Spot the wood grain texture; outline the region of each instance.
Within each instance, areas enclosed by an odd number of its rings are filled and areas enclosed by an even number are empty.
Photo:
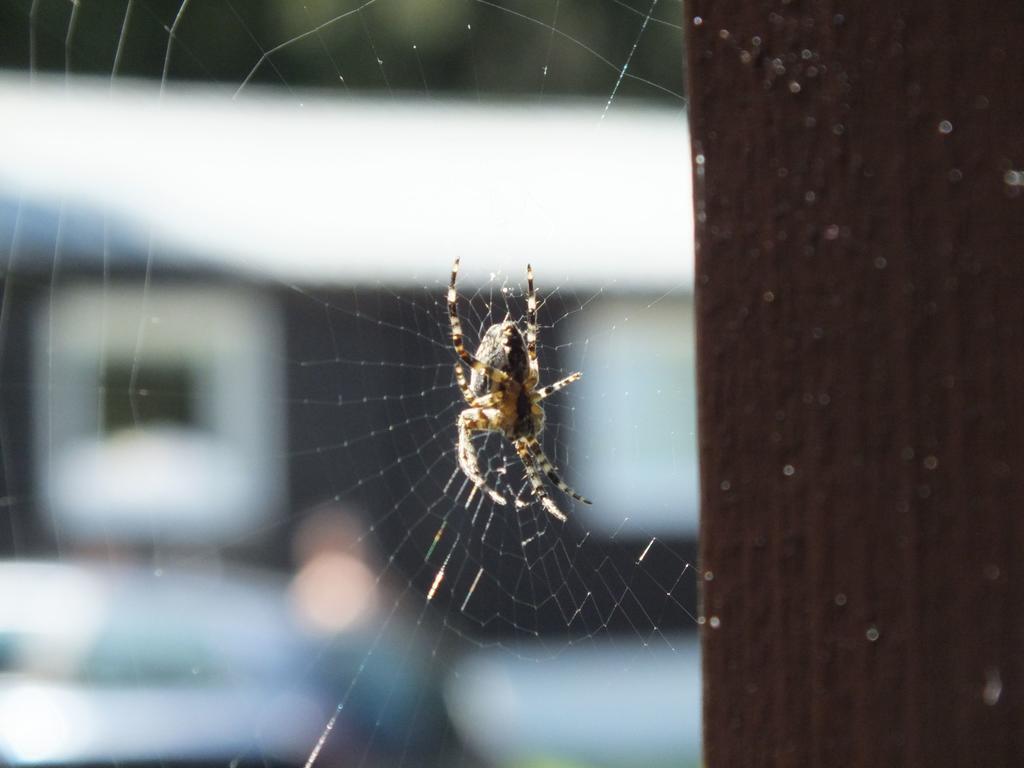
[[[1024,365],[1024,190],[1008,172],[1024,167],[1024,6],[1017,2],[750,2],[746,0],[687,0],[686,16],[698,241],[697,289],[702,528],[705,755],[707,766],[1024,766]]]

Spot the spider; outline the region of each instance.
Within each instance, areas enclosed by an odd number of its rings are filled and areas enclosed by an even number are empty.
[[[532,267],[527,265],[527,311],[525,339],[517,323],[508,318],[487,328],[475,353],[471,356],[464,346],[461,325],[458,315],[456,283],[460,261],[457,257],[453,263],[447,297],[453,345],[460,359],[455,364],[455,377],[468,406],[457,417],[459,467],[471,482],[499,504],[507,504],[506,498],[485,483],[470,439],[474,432],[498,432],[511,442],[522,463],[533,493],[552,517],[564,522],[567,518],[550,497],[541,477],[542,473],[563,492],[586,504],[592,503],[577,493],[562,480],[538,440],[546,421],[541,401],[583,377],[578,371],[552,384],[539,388],[539,369],[537,355],[537,304]],[[467,384],[463,363],[471,368],[471,377]]]

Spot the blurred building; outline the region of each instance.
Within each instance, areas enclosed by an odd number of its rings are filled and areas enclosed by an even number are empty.
[[[352,360],[414,360],[419,350],[379,348],[354,307],[362,302],[378,320],[408,323],[396,293],[443,286],[453,254],[464,255],[463,282],[470,291],[498,269],[518,280],[527,259],[535,263],[541,290],[559,287],[545,310],[550,318],[569,315],[541,339],[550,349],[603,332],[606,342],[571,347],[558,363],[586,367],[572,440],[589,447],[589,459],[577,472],[579,485],[603,500],[587,523],[613,531],[633,508],[644,508],[646,530],[675,539],[695,536],[697,488],[693,437],[690,290],[692,279],[685,127],[672,113],[621,110],[603,121],[591,110],[570,107],[490,108],[456,104],[272,102],[266,96],[243,106],[195,93],[158,99],[142,90],[111,94],[99,84],[71,89],[6,81],[0,89],[0,104],[24,117],[0,146],[0,233],[4,269],[2,336],[4,495],[13,513],[5,547],[14,554],[48,546],[53,538],[225,544],[324,498],[305,494],[302,452],[310,447],[307,400],[346,394],[323,391],[294,363],[321,358],[341,345]],[[354,432],[340,408],[316,412],[323,443]],[[379,391],[402,392],[404,371],[380,372]],[[577,312],[565,304],[588,292],[605,298],[593,311]],[[670,392],[655,400],[630,389],[638,378]]]
[[[629,564],[652,536],[695,559],[698,492],[693,409],[691,204],[685,126],[679,114],[619,108],[602,120],[600,111],[574,106],[491,107],[454,103],[276,101],[258,92],[240,104],[210,93],[156,94],[101,83],[64,86],[0,82],[0,109],[21,115],[0,144],[0,263],[4,268],[0,321],[0,492],[9,525],[0,525],[0,550],[11,556],[89,551],[218,551],[226,557],[284,567],[299,513],[349,488],[369,512],[396,506],[385,477],[375,486],[360,481],[396,464],[402,445],[380,442],[325,469],[324,449],[372,432],[394,417],[393,404],[376,400],[359,409],[337,407],[348,397],[413,391],[408,377],[417,364],[436,377],[438,349],[388,334],[383,328],[447,322],[429,300],[441,298],[452,256],[463,255],[466,290],[487,284],[490,270],[519,278],[528,259],[536,266],[541,290],[554,288],[543,312],[562,320],[543,332],[547,364],[586,369],[574,407],[574,428],[559,438],[589,459],[572,466],[573,485],[602,502],[587,511],[586,528],[606,540],[609,557]],[[341,369],[306,364],[331,357],[359,361],[402,360],[405,366],[371,366],[352,382]],[[679,576],[676,561],[634,587],[639,596]],[[416,408],[442,407],[448,393],[435,384]],[[687,633],[690,617],[665,616],[663,630]],[[426,297],[419,317],[397,295]],[[395,550],[413,565],[422,552]],[[580,312],[584,300],[599,295],[603,300]]]

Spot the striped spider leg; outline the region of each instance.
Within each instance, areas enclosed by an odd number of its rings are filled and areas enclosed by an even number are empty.
[[[459,466],[475,487],[485,492],[498,504],[505,505],[508,500],[494,489],[487,485],[480,470],[477,458],[471,442],[471,434],[476,431],[500,431],[500,413],[494,406],[495,392],[477,396],[472,391],[460,363],[455,363],[456,381],[465,400],[471,406],[460,413],[457,420],[458,436],[457,454]],[[453,264],[447,298],[453,345],[460,359],[474,371],[494,382],[504,382],[509,378],[506,373],[482,362],[473,356],[465,349],[461,324],[458,314],[456,283],[460,260],[456,258]]]
[[[536,386],[539,381],[539,367],[537,351],[537,303],[532,265],[527,264],[527,353],[530,373],[529,380],[531,389]]]
[[[500,423],[500,411],[493,407],[493,395],[478,397],[473,396],[460,363],[456,363],[455,368],[456,379],[466,401],[473,406],[460,412],[457,420],[458,436],[457,454],[459,466],[475,487],[485,492],[498,504],[504,505],[508,502],[505,497],[487,485],[480,470],[477,456],[471,442],[471,436],[474,431],[492,431],[495,424]]]

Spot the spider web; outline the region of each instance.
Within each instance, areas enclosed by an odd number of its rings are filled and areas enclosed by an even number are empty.
[[[437,88],[436,27],[460,30],[471,75],[455,96],[482,103],[502,98],[560,109],[580,77],[590,90],[573,96],[571,132],[615,144],[630,136],[620,130],[638,114],[682,128],[681,65],[667,77],[663,61],[677,62],[682,12],[676,3],[602,1],[607,19],[631,30],[624,38],[584,23],[580,5],[474,2],[425,11],[394,0],[262,7],[279,15],[274,39],[263,39],[250,9],[234,4],[128,2],[116,10],[38,0],[16,10],[26,45],[14,65],[28,71],[31,95],[62,88],[69,99],[98,90],[146,93],[158,101],[147,125],[134,122],[142,101],[110,106],[128,124],[161,141],[179,103],[200,99],[215,118],[253,120],[252,131],[238,132],[238,186],[211,182],[217,194],[204,198],[202,140],[218,132],[214,123],[175,128],[173,138],[195,149],[194,164],[167,144],[147,148],[120,134],[106,151],[102,135],[24,173],[12,151],[3,161],[15,200],[3,213],[6,271],[0,325],[6,390],[17,375],[49,443],[40,453],[52,469],[60,417],[64,296],[90,285],[105,337],[124,333],[128,364],[119,376],[84,385],[94,400],[120,394],[131,424],[142,426],[161,396],[192,386],[198,401],[214,402],[215,386],[184,383],[152,363],[167,334],[189,334],[174,312],[191,290],[249,294],[274,322],[241,312],[243,336],[279,338],[268,363],[281,381],[255,395],[281,421],[277,453],[285,487],[269,510],[203,542],[182,543],[154,528],[145,548],[157,573],[170,564],[199,569],[240,562],[290,574],[294,538],[314,549],[332,537],[369,572],[372,603],[355,630],[321,634],[300,675],[335,679],[333,709],[308,714],[306,764],[403,765],[518,765],[531,758],[565,758],[612,765],[678,765],[685,740],[670,732],[699,717],[658,676],[689,673],[696,640],[695,473],[690,290],[687,270],[615,250],[559,256],[581,224],[549,196],[571,173],[543,152],[543,132],[523,157],[543,157],[549,168],[523,184],[503,165],[489,190],[497,201],[480,212],[457,187],[463,177],[434,167],[437,197],[457,200],[468,236],[428,229],[441,204],[401,189],[365,188],[397,229],[423,227],[422,256],[396,253],[402,243],[379,221],[362,243],[322,255],[305,233],[262,222],[259,211],[203,222],[216,200],[258,185],[316,184],[340,211],[359,197],[332,187],[332,167],[309,129],[310,155],[294,144],[276,165],[262,125],[276,109],[323,110],[326,102],[383,94],[397,114],[409,108],[437,116],[444,132],[460,119]],[[585,378],[547,399],[543,446],[567,483],[595,502],[591,509],[550,488],[569,521],[558,522],[532,497],[517,456],[501,435],[482,434],[473,440],[487,482],[515,501],[501,507],[474,489],[456,465],[454,419],[466,405],[456,385],[445,294],[452,255],[462,256],[459,310],[471,351],[489,326],[510,317],[524,327],[526,261],[537,271],[541,384],[581,369]],[[75,526],[40,511],[56,504],[29,474],[9,400],[1,434],[13,555],[40,554],[71,563],[78,558]],[[599,155],[581,161],[609,165],[605,176],[612,217],[584,219],[596,230],[626,229],[640,254],[664,231],[628,213],[652,204],[640,191],[653,166],[638,145],[624,168]],[[595,722],[577,738],[555,738],[536,721],[547,713],[567,732],[573,716],[545,710],[545,696],[585,714],[598,696],[606,707],[632,707],[641,745]],[[86,177],[89,142],[101,157],[139,157],[144,173],[127,181],[162,200],[160,217]],[[67,115],[22,99],[19,82],[8,82],[9,102],[34,117],[33,131],[68,138]],[[389,141],[344,135],[337,150],[385,167]],[[150,82],[133,83],[122,75],[147,44],[164,53]],[[162,194],[179,174],[197,181],[191,205]],[[248,53],[231,58],[202,33],[212,24]],[[254,735],[280,716],[267,700],[251,715]],[[518,48],[488,50],[489,29],[527,41]],[[257,735],[235,760],[269,759]],[[323,231],[330,210],[313,207],[306,219],[310,231]],[[216,83],[197,98],[182,82],[191,79]],[[34,343],[34,354],[14,349],[18,338]],[[108,532],[105,549],[117,549],[120,536]],[[542,682],[563,680],[564,696]],[[247,385],[232,385],[241,402]]]

